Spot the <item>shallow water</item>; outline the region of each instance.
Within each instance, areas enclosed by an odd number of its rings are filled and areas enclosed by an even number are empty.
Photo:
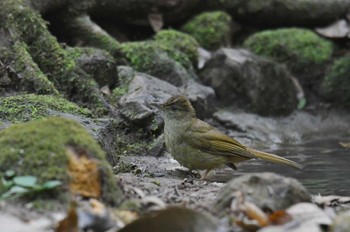
[[[265,171],[278,173],[282,175],[295,178],[301,182],[309,191],[312,194],[330,195],[334,194],[339,195],[350,196],[350,149],[343,148],[338,142],[350,142],[350,134],[346,135],[342,134],[341,138],[337,138],[330,136],[325,136],[328,138],[319,138],[315,135],[306,142],[301,144],[282,144],[276,145],[275,149],[268,151],[287,158],[302,164],[304,168],[300,170],[259,160],[253,160],[242,163],[239,167],[239,172],[234,173],[227,169],[219,173],[217,178],[227,181],[232,175],[236,176],[246,173],[265,172]]]

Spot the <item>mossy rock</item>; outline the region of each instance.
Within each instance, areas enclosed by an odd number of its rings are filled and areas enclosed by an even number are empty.
[[[57,96],[45,95],[24,94],[24,95],[13,96],[9,97],[0,98],[0,121],[8,121],[13,123],[29,121],[46,117],[51,115],[55,112],[49,112],[52,111],[56,111],[62,113],[67,113],[89,117],[91,117],[91,113],[87,109],[81,108],[75,104]]]
[[[102,199],[111,204],[115,204],[119,202],[121,198],[121,193],[116,184],[111,167],[106,160],[105,155],[97,143],[81,125],[74,121],[59,117],[51,117],[29,122],[17,124],[11,126],[4,130],[0,131],[0,172],[3,173],[10,169],[15,171],[18,176],[25,175],[32,175],[37,177],[39,184],[49,180],[59,180],[63,182],[63,186],[53,192],[48,193],[43,197],[39,194],[34,196],[34,200],[45,208],[49,207],[45,204],[54,205],[58,203],[68,203],[68,184],[69,178],[67,170],[68,158],[65,148],[69,145],[79,149],[84,149],[90,158],[94,158],[98,160],[102,186]]]
[[[225,46],[230,44],[231,34],[231,16],[224,12],[220,11],[213,12],[206,12],[199,15],[195,17],[191,20],[181,27],[181,30],[195,38],[201,46],[205,48],[210,50],[214,50],[220,48],[221,46]]]
[[[116,59],[105,50],[89,47],[75,47],[73,48],[71,47],[66,49],[68,52],[68,56],[72,57],[80,68],[93,77],[100,87],[107,85],[113,88],[116,84],[118,80],[117,71],[117,64]]]
[[[181,63],[186,67],[187,64],[183,64],[182,56],[178,56],[178,51],[179,51],[185,54],[194,66],[196,67],[196,66],[198,62],[198,52],[197,50],[199,46],[198,42],[191,36],[181,32],[174,30],[162,30],[156,34],[155,37],[156,42],[162,46],[164,46],[169,56],[175,60]]]
[[[322,83],[321,90],[322,95],[329,100],[334,101],[341,104],[344,104],[349,107],[350,105],[350,54],[347,54],[334,62],[330,69],[326,73]]]
[[[256,33],[246,39],[243,44],[244,47],[249,49],[254,52],[254,53],[272,58],[276,61],[282,63],[286,63],[292,72],[298,73],[307,71],[310,68],[314,66],[318,66],[323,64],[330,59],[333,51],[333,44],[329,41],[320,37],[310,30],[295,28],[284,29],[268,30]]]
[[[188,79],[193,78],[184,67],[183,65],[173,59],[167,54],[162,47],[158,45],[155,41],[144,41],[142,42],[128,42],[122,44],[122,51],[133,68],[137,71],[145,73],[166,81],[176,86],[180,86],[187,82]],[[179,55],[183,54],[184,60],[187,56],[180,52],[178,52],[178,56]],[[188,57],[187,59],[188,63],[190,64]]]

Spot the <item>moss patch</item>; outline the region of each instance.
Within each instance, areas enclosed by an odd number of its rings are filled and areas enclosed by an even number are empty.
[[[262,55],[273,58],[275,60],[282,63],[286,63],[291,70],[295,72],[302,72],[306,70],[311,66],[315,65],[319,65],[330,59],[333,51],[333,44],[330,42],[320,37],[313,32],[306,29],[291,28],[289,29],[282,29],[262,31],[251,36],[245,40],[243,46],[251,50],[258,55]]]
[[[27,6],[23,0],[4,0],[2,6],[0,13],[0,19],[3,23],[4,29],[12,32],[10,36],[13,41],[20,41],[26,44],[27,50],[33,60],[42,72],[47,76],[48,80],[52,82],[56,89],[73,101],[88,107],[98,114],[104,114],[108,112],[105,106],[104,101],[99,92],[98,86],[92,78],[77,66],[74,60],[68,56],[67,51],[62,48],[55,37],[51,35],[47,28],[46,23],[36,11]]]
[[[174,30],[162,30],[155,35],[155,39],[160,46],[164,46],[164,49],[170,57],[180,63],[187,68],[188,62],[184,63],[183,56],[178,52],[185,54],[186,58],[190,60],[193,65],[196,66],[198,61],[198,52],[197,50],[199,46],[198,42],[191,36],[181,32]]]
[[[195,17],[191,20],[181,27],[181,30],[187,33],[192,36],[197,40],[200,45],[207,49],[213,50],[225,45],[229,44],[231,28],[230,23],[231,25],[231,16],[224,12],[218,11],[213,12],[209,12],[203,13]]]
[[[9,121],[13,123],[19,122],[23,122],[41,118],[49,116],[50,114],[49,110],[59,111],[60,112],[80,115],[88,117],[91,117],[91,113],[87,109],[81,108],[75,104],[57,96],[43,95],[25,94],[27,95],[22,95],[0,98],[0,120],[5,121]]]
[[[38,177],[39,183],[49,180],[60,180],[65,184],[55,195],[47,198],[51,200],[58,200],[67,204],[67,185],[69,178],[67,172],[67,165],[68,159],[66,153],[66,146],[71,145],[75,147],[85,149],[90,156],[99,160],[103,187],[103,199],[108,202],[114,204],[120,201],[121,194],[116,185],[111,168],[106,160],[105,155],[97,143],[81,125],[74,121],[58,117],[46,118],[30,122],[13,125],[4,130],[0,131],[0,172],[4,172],[10,168],[16,171],[17,175],[32,175]],[[37,201],[44,201],[45,198],[40,198],[40,196],[35,196]]]
[[[144,41],[142,42],[130,42],[122,44],[122,50],[128,60],[133,68],[137,71],[143,72],[167,81],[173,84],[175,82],[179,82],[179,80],[174,80],[174,82],[168,79],[174,79],[174,76],[179,79],[182,78],[182,79],[189,78],[192,73],[185,69],[185,67],[170,57],[165,50],[154,41]],[[184,59],[185,62],[187,60],[188,66],[192,66],[188,58]],[[177,54],[185,57],[187,56],[179,51]]]
[[[329,70],[326,74],[322,83],[321,93],[328,99],[334,101],[338,103],[343,104],[350,106],[350,54],[349,54],[335,61]]]

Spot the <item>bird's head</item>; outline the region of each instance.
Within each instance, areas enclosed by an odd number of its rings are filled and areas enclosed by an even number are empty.
[[[195,117],[196,116],[195,111],[188,99],[185,96],[181,95],[177,95],[168,99],[165,103],[161,105],[161,108],[163,112],[165,120],[169,119],[173,119],[180,120],[186,118],[186,119]]]

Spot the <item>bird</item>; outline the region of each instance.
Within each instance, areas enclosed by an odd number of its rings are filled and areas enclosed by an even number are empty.
[[[166,148],[174,158],[183,166],[191,170],[206,170],[201,179],[206,179],[211,170],[226,165],[235,170],[238,170],[236,164],[251,159],[260,159],[265,160],[299,169],[303,169],[303,166],[293,161],[277,155],[257,150],[246,146],[240,143],[209,124],[197,118],[195,110],[188,99],[182,95],[176,95],[171,97],[164,103],[160,107],[163,114],[164,122],[164,135]]]

